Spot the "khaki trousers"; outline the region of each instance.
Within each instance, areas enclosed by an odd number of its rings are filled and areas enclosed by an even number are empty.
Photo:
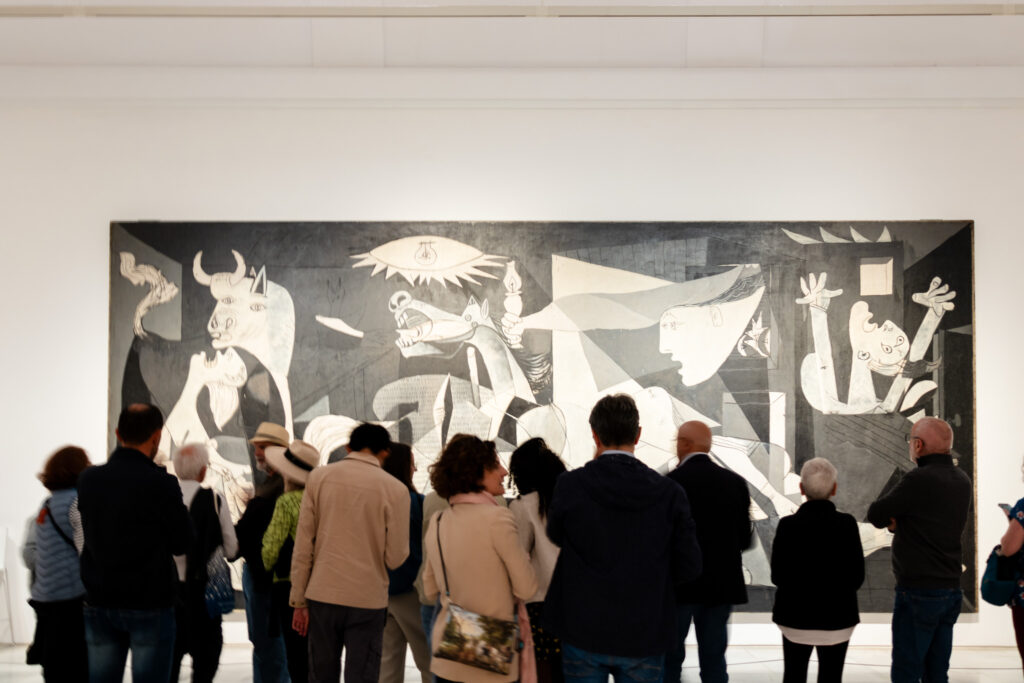
[[[422,683],[430,683],[432,678],[429,671],[430,663],[430,654],[427,647],[420,612],[420,605],[416,591],[409,591],[403,594],[390,596],[387,611],[387,618],[383,638],[382,656],[379,683],[403,683],[405,675],[406,655],[406,644],[411,648],[416,667],[421,673]]]

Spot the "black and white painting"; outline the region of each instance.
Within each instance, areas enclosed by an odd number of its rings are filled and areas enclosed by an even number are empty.
[[[135,400],[154,402],[167,416],[160,458],[189,441],[208,443],[213,453],[208,482],[226,493],[237,516],[257,474],[246,439],[263,420],[276,421],[320,450],[324,463],[341,456],[350,429],[361,420],[379,422],[414,449],[419,490],[427,487],[427,468],[451,434],[469,432],[496,441],[503,458],[528,437],[543,436],[572,468],[594,456],[587,417],[595,400],[608,393],[630,393],[640,407],[643,432],[636,455],[663,472],[674,464],[674,435],[680,422],[699,418],[714,428],[713,458],[749,482],[757,541],[744,560],[753,612],[771,609],[770,551],[777,520],[799,507],[798,474],[802,462],[819,455],[839,468],[838,507],[863,521],[868,505],[912,467],[904,438],[915,419],[940,416],[954,425],[956,461],[973,478],[975,472],[972,283],[972,221],[839,222],[806,223],[388,222],[348,223],[113,223],[111,234],[110,417]],[[869,575],[860,596],[862,612],[891,611],[890,533],[861,524]],[[974,521],[966,534],[965,609],[975,610]]]

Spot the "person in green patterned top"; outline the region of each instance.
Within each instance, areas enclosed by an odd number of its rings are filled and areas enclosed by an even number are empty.
[[[316,447],[296,439],[288,448],[273,446],[265,449],[266,458],[273,470],[281,474],[285,482],[283,494],[277,499],[272,518],[263,537],[262,557],[265,568],[273,573],[272,604],[272,617],[278,621],[285,641],[287,663],[291,681],[305,681],[308,677],[308,642],[306,634],[297,632],[292,628],[293,610],[289,605],[291,559],[305,485],[309,474],[319,463],[320,457]]]

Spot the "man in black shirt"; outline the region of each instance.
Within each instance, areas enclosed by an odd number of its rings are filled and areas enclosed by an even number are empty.
[[[914,423],[908,438],[909,455],[918,467],[907,473],[892,490],[875,501],[868,510],[867,519],[878,528],[888,527],[893,532],[892,559],[896,583],[892,630],[893,640],[891,679],[894,683],[917,681],[946,681],[952,645],[953,628],[961,610],[962,536],[972,502],[973,486],[968,476],[954,464],[952,456],[953,432],[949,424],[939,418],[925,417]]]
[[[121,682],[128,650],[132,651],[132,677],[134,681],[167,681],[171,670],[175,633],[174,605],[177,593],[177,570],[172,556],[185,553],[193,539],[193,528],[176,479],[153,462],[161,438],[163,418],[158,408],[147,404],[132,404],[121,412],[116,431],[119,447],[113,451],[106,464],[84,470],[78,481],[78,502],[84,537],[81,564],[82,581],[86,589],[85,620],[91,683]]]

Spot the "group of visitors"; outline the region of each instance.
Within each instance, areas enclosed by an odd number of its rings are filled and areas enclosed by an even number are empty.
[[[46,681],[121,681],[130,650],[133,681],[177,681],[184,654],[191,654],[193,681],[213,681],[222,647],[221,611],[211,607],[209,586],[223,561],[243,558],[242,579],[255,682],[340,681],[343,651],[345,683],[401,683],[407,646],[424,681],[578,683],[680,681],[690,627],[695,630],[701,681],[727,681],[728,622],[734,606],[747,601],[742,554],[754,541],[750,491],[745,479],[714,462],[711,428],[695,420],[680,425],[676,442],[678,464],[664,477],[633,456],[641,431],[637,406],[626,394],[600,398],[589,415],[596,456],[571,472],[541,439],[529,439],[513,452],[505,469],[492,442],[465,433],[452,436],[429,471],[430,494],[416,492],[412,451],[379,425],[364,423],[352,430],[344,458],[323,466],[316,447],[291,438],[283,426],[263,422],[250,441],[257,470],[252,498],[235,526],[222,496],[202,486],[210,458],[203,444],[182,446],[172,457],[176,478],[154,463],[164,421],[157,407],[140,404],[125,407],[117,424],[118,447],[104,464],[92,468],[83,450],[67,446],[50,457],[40,477],[52,493],[34,521],[25,559],[33,569],[32,604],[37,614],[36,640],[29,656],[42,666]],[[907,448],[917,467],[869,508],[868,522],[892,530],[895,580],[892,681],[946,680],[953,630],[960,608],[961,536],[972,499],[972,482],[952,462],[952,428],[937,418],[921,418],[912,427]],[[836,470],[827,460],[815,457],[799,473],[805,502],[794,515],[780,520],[771,550],[771,577],[778,589],[772,616],[782,633],[786,683],[806,680],[811,651],[818,648],[818,682],[841,681],[847,647],[858,618],[857,591],[864,579],[864,561],[857,521],[835,508]],[[1024,500],[1012,516],[1003,549],[1024,546]],[[1013,608],[1015,628],[1024,632],[1024,607]],[[505,496],[509,474],[517,496]]]

